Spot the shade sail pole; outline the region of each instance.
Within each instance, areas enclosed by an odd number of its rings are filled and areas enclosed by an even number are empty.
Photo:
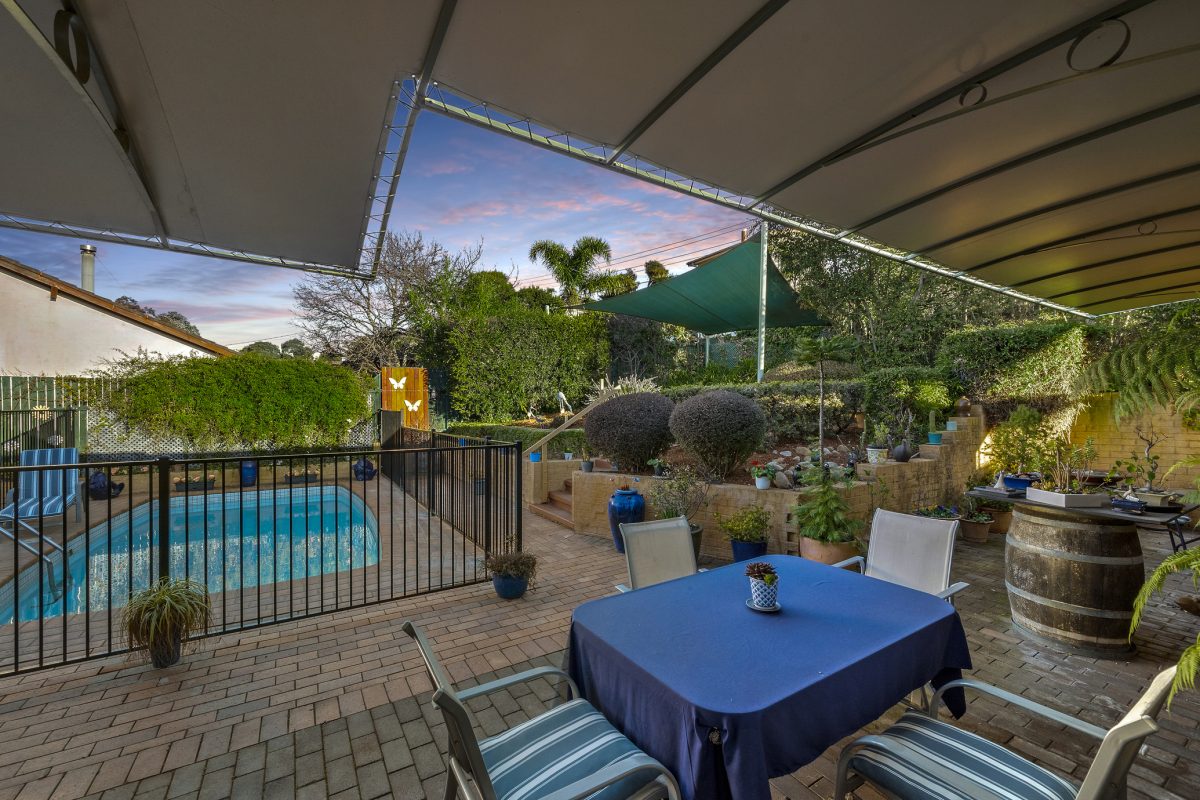
[[[757,338],[757,382],[761,383],[764,379],[765,365],[765,340],[767,296],[768,256],[768,224],[765,220],[761,223],[760,232],[760,248],[759,292]]]
[[[710,361],[710,349],[711,337],[707,333],[704,337],[704,365],[706,369],[709,365]]]

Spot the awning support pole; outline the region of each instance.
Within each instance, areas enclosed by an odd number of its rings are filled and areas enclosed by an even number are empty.
[[[705,335],[704,340],[704,365],[706,369],[709,365],[710,361],[710,346],[711,338],[709,335]]]
[[[768,236],[768,222],[764,219],[760,228],[760,240],[761,250],[760,255],[759,288],[757,354],[757,382],[761,383],[764,379],[765,365],[765,339],[767,295]]]

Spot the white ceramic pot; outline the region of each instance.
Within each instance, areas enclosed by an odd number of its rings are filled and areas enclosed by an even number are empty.
[[[563,459],[568,461],[573,459],[573,453],[571,452],[564,452],[563,455]]]
[[[888,448],[880,448],[867,446],[867,451],[868,463],[873,464],[881,463],[887,460]]]
[[[751,590],[751,602],[758,608],[768,609],[773,608],[778,604],[778,578],[773,584],[768,584],[760,579],[750,578]]]
[[[1068,494],[1039,489],[1031,485],[1026,491],[1026,499],[1033,501],[1066,508],[1101,508],[1109,505],[1109,499],[1107,494],[1080,494],[1072,493]]]
[[[765,477],[756,477],[755,482],[756,488],[760,490],[765,490],[770,488],[772,484],[772,479],[764,476]]]

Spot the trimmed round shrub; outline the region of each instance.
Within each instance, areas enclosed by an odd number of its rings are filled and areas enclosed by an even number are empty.
[[[662,394],[644,392],[613,397],[591,411],[584,421],[584,431],[591,449],[617,462],[625,469],[637,469],[645,466],[648,461],[661,455],[672,443],[670,424],[674,403]]]
[[[718,390],[696,395],[678,404],[670,418],[670,429],[679,443],[694,455],[715,478],[722,479],[739,466],[762,444],[767,428],[766,415],[756,402],[732,391]]]

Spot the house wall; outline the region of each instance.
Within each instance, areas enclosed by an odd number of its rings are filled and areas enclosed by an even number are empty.
[[[1160,457],[1160,476],[1174,464],[1186,457],[1200,455],[1200,432],[1184,428],[1181,414],[1172,414],[1161,408],[1138,418],[1127,418],[1117,422],[1112,415],[1112,395],[1102,395],[1092,399],[1087,409],[1078,416],[1071,430],[1071,441],[1080,445],[1089,437],[1093,438],[1098,458],[1094,468],[1108,470],[1116,459],[1127,458],[1134,452],[1143,455],[1145,445],[1137,436],[1137,427],[1141,426],[1144,431],[1151,429],[1166,436],[1151,451]],[[1192,488],[1197,477],[1200,477],[1200,466],[1177,469],[1164,486],[1175,489]]]
[[[42,376],[81,375],[102,365],[103,360],[119,357],[121,351],[132,353],[140,349],[164,355],[203,355],[201,351],[158,332],[104,312],[63,294],[52,300],[48,289],[9,274],[0,274],[0,374]]]

